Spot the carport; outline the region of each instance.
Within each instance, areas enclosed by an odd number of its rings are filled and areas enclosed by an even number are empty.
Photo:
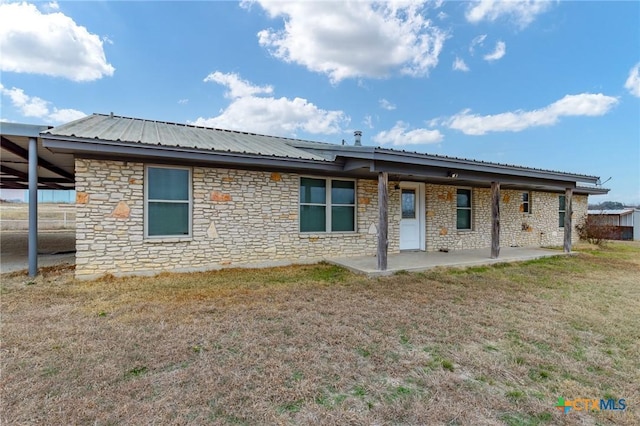
[[[37,189],[48,189],[71,190],[75,188],[74,167],[74,158],[72,154],[66,154],[54,153],[44,147],[39,136],[40,132],[47,130],[52,126],[1,122],[0,127],[1,150],[0,163],[0,188],[13,189],[29,189],[28,206],[29,215],[28,236],[28,268],[30,276],[36,276],[38,269],[38,216]]]

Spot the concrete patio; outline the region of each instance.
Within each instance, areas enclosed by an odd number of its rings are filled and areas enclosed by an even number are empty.
[[[389,275],[399,271],[410,271],[415,272],[422,271],[437,267],[455,267],[462,268],[466,267],[499,263],[523,261],[554,256],[565,255],[564,251],[529,247],[502,247],[498,259],[490,259],[490,248],[481,249],[463,250],[444,252],[403,252],[388,255],[388,268],[385,272],[377,270],[377,260],[375,256],[346,257],[326,259],[329,262],[344,267],[354,272],[374,276]]]

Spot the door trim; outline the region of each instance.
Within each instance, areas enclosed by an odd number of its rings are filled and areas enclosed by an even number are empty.
[[[426,200],[425,183],[406,181],[399,181],[400,192],[403,189],[416,189],[416,218],[418,221],[418,225],[420,234],[419,237],[420,245],[419,250],[426,251],[426,208],[425,204]],[[400,205],[400,214],[398,218],[398,225],[400,229],[400,220],[402,220],[402,209]],[[399,228],[398,236],[398,240],[400,240],[400,230]],[[401,196],[399,198],[398,204],[402,202]]]

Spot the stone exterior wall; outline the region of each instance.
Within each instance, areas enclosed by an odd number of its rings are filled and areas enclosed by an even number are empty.
[[[433,185],[426,184],[426,243],[427,251],[436,251],[441,249],[458,250],[491,247],[491,190],[487,188],[472,188],[472,230],[456,230],[456,186]],[[530,192],[530,213],[521,212],[521,191],[502,189],[501,193],[500,208],[500,246],[558,246],[563,244],[564,229],[559,227],[559,193]],[[572,242],[577,243],[579,239],[575,226],[587,213],[587,196],[573,195],[573,223]]]
[[[298,174],[192,167],[193,195],[193,221],[192,236],[188,238],[144,239],[144,163],[108,161],[76,158],[77,222],[76,241],[76,276],[91,277],[107,273],[122,275],[170,270],[202,270],[247,264],[275,264],[279,261],[311,261],[333,256],[358,255],[373,255],[376,251],[376,243],[378,208],[376,181],[359,180],[356,187],[357,205],[357,232],[335,233],[299,233],[298,217],[299,179]],[[396,226],[390,226],[390,235],[397,235]]]
[[[119,275],[215,269],[226,266],[269,265],[287,262],[307,262],[340,256],[375,255],[377,242],[378,200],[377,180],[358,180],[356,186],[357,208],[357,228],[355,232],[335,233],[300,233],[298,220],[299,174],[192,167],[193,194],[192,234],[189,238],[144,239],[144,163],[77,158],[76,163],[77,221],[76,242],[76,277],[89,278],[109,273]],[[456,186],[427,185],[426,190],[426,250],[490,247],[490,191],[486,189],[473,189],[473,231],[456,231]],[[501,215],[502,245],[562,245],[563,233],[557,225],[558,194],[532,193],[532,215],[519,213],[519,192],[502,190]],[[399,245],[400,191],[394,189],[396,182],[389,182],[389,252],[397,252]],[[586,197],[574,197],[574,218],[586,214],[587,204]],[[530,227],[523,231],[525,221]]]

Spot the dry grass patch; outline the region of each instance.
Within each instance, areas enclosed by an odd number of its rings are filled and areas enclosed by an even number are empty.
[[[129,423],[254,424],[499,424],[522,425],[549,424],[639,424],[640,349],[640,244],[614,244],[576,256],[551,258],[516,264],[400,275],[370,280],[326,264],[257,270],[227,270],[213,273],[165,274],[151,278],[107,278],[90,282],[75,282],[69,272],[48,273],[31,281],[21,275],[2,276],[2,421],[7,423],[98,424]],[[561,414],[554,407],[558,397],[625,398],[629,407],[625,413],[610,412]]]

